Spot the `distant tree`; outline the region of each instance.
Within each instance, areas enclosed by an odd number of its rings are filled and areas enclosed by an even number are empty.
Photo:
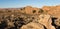
[[[8,12],[11,12],[9,9]]]
[[[37,10],[33,10],[33,13],[37,12],[35,11]]]
[[[39,13],[43,13],[44,12],[41,8],[38,12]]]
[[[23,10],[21,7],[20,10]]]
[[[20,10],[25,10],[25,6],[24,8],[20,8]]]

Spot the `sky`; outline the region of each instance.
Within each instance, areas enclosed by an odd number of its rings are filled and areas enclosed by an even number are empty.
[[[0,8],[18,8],[27,6],[40,7],[47,6],[51,6],[60,5],[60,0],[0,0]]]

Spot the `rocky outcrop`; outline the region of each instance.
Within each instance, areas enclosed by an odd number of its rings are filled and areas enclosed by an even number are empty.
[[[45,7],[41,8],[49,14],[57,17],[60,18],[60,5],[56,6],[43,6]]]
[[[8,8],[0,9],[0,29],[59,29],[60,27],[60,12],[59,14],[60,10],[60,6],[44,6],[43,8],[39,8],[28,6],[27,7],[17,8]]]
[[[50,15],[46,14],[42,14],[38,17],[41,19],[38,19],[34,20],[26,25],[23,25],[21,29],[30,29],[28,28],[33,29],[45,29],[43,28],[48,29],[55,29],[55,28],[52,24],[52,20]],[[33,28],[30,28],[31,27]]]
[[[39,24],[40,23],[31,22],[26,25],[24,25],[20,28],[23,29],[44,29],[43,25]]]

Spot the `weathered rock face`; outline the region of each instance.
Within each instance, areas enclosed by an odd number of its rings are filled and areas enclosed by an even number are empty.
[[[60,6],[44,6],[42,9],[46,11],[47,11],[47,13],[57,17],[60,18]]]
[[[48,29],[54,29],[56,28],[51,25],[52,21],[51,16],[47,14],[42,14],[38,17],[40,17],[40,20],[37,21],[42,24]]]
[[[40,14],[42,12],[38,12],[42,9],[38,8],[34,7],[36,8],[34,8],[30,6],[26,6],[28,7],[25,7],[25,10],[27,14]]]
[[[40,19],[35,19],[31,22],[27,24],[22,26],[20,29],[56,29],[54,25],[52,25],[52,21],[53,23],[51,15],[46,14],[42,14],[37,17]],[[55,23],[55,25],[56,25],[56,24]]]
[[[40,24],[35,22],[31,22],[26,25],[24,25],[20,28],[23,29],[44,29],[43,25]]]

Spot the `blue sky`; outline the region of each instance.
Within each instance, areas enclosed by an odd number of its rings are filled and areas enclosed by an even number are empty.
[[[60,5],[60,0],[0,0],[0,8],[17,8],[27,6],[39,7],[46,6],[44,5],[49,6]]]

